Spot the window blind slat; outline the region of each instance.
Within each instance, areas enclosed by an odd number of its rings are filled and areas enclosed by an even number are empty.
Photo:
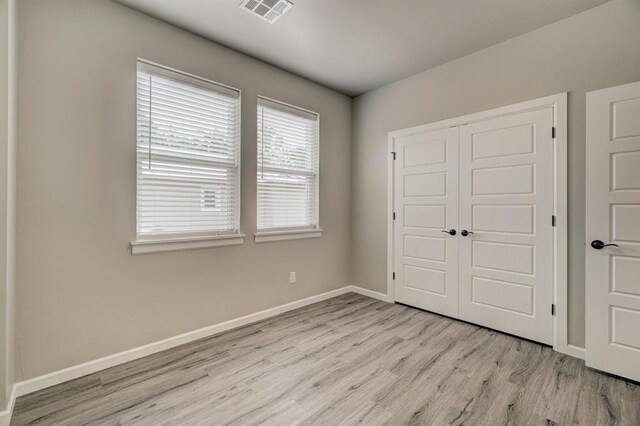
[[[257,117],[258,146],[257,151],[257,205],[258,213],[257,222],[258,230],[271,230],[281,228],[318,228],[318,117],[306,111],[295,111],[293,107],[287,106],[282,108],[273,102],[259,99]]]
[[[163,69],[155,73],[148,64],[138,68],[137,95],[137,232],[139,237],[173,234],[194,233],[217,234],[238,232],[239,156],[239,97],[229,95],[230,89],[225,87],[219,89],[212,83],[206,87],[204,83],[192,84],[193,78],[186,78]]]
[[[171,109],[181,109],[192,110],[197,113],[209,115],[212,113],[220,114],[221,117],[230,117],[229,110],[237,100],[233,99],[213,98],[204,99],[190,96],[186,96],[176,91],[167,91],[160,89],[156,86],[153,92],[154,101],[163,107]],[[148,88],[148,83],[145,85],[138,85],[138,92],[140,95],[139,101],[143,104],[148,102],[148,97],[151,92]]]

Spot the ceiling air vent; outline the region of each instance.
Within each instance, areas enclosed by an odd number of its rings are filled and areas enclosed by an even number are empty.
[[[278,19],[294,5],[289,0],[244,0],[240,6],[240,7],[249,12],[270,23],[274,23]]]

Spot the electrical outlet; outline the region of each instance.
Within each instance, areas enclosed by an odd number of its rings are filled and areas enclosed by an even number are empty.
[[[296,272],[290,272],[290,284],[296,283]]]

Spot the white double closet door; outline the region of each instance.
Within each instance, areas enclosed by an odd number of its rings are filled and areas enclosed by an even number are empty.
[[[474,122],[456,127],[417,133],[395,139],[394,184],[394,297],[396,301],[455,318],[471,322],[547,344],[552,344],[553,256],[554,154],[552,133],[553,108],[545,108]]]

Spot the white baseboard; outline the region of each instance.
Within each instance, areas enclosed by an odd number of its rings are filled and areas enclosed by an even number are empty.
[[[355,285],[348,286],[350,291],[387,302],[392,303],[393,301],[392,297],[386,294],[363,288]],[[563,347],[555,347],[554,349],[562,353],[584,360],[586,355],[585,348],[569,344]]]
[[[258,312],[162,340],[74,366],[20,382],[15,385],[15,397],[17,397],[31,393],[111,367],[131,361],[191,342],[259,321],[286,312],[351,292],[356,292],[352,286],[346,286],[341,288]]]
[[[0,426],[9,425],[16,398],[34,392],[118,365],[204,338],[208,337],[265,319],[302,307],[348,293],[353,292],[387,302],[394,302],[389,295],[353,285],[349,285],[338,289],[292,302],[203,328],[115,354],[23,381],[13,385],[6,409],[0,412]],[[574,345],[567,345],[562,352],[580,359],[585,359],[585,349]]]
[[[7,403],[7,408],[0,412],[0,426],[9,426],[16,398],[37,391],[117,365],[138,359],[155,353],[240,327],[302,307],[348,293],[353,292],[387,302],[394,302],[389,295],[353,285],[349,285],[341,288],[258,312],[169,338],[81,364],[37,377],[14,384]],[[574,345],[567,345],[562,352],[580,359],[585,359],[585,349]]]
[[[359,286],[349,285],[350,291],[366,296],[390,303],[394,301],[392,299],[389,295],[360,287]]]
[[[17,389],[15,383],[12,387],[7,403],[7,407],[2,411],[0,411],[0,426],[9,426],[15,403],[16,397],[17,399],[16,393]]]
[[[0,426],[8,426],[10,422],[12,413],[16,398],[34,392],[112,367],[188,343],[240,327],[302,307],[351,292],[363,295],[384,301],[391,302],[390,298],[384,294],[352,285],[349,285],[341,288],[258,312],[162,340],[57,371],[20,382],[13,385],[11,394],[6,409],[0,412]]]
[[[341,288],[258,312],[210,326],[118,353],[37,377],[14,384],[5,410],[0,411],[0,426],[9,426],[16,398],[31,393],[111,367],[141,358],[165,350],[240,327],[302,307],[348,293],[353,292],[387,302],[394,302],[389,295],[353,285],[349,285]],[[585,359],[585,349],[574,345],[567,345],[562,352],[580,359]]]
[[[571,356],[580,359],[584,360],[586,355],[586,349],[578,346],[563,343],[565,344],[557,344],[552,347],[557,352]]]
[[[585,360],[586,356],[586,352],[585,348],[580,347],[569,344],[566,349],[566,354],[580,359]]]

